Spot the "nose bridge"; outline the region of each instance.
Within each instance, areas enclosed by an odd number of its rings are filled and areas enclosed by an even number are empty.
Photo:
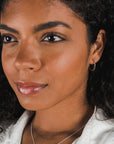
[[[40,69],[41,65],[40,56],[40,52],[37,47],[37,50],[36,47],[32,45],[31,46],[29,42],[28,44],[21,45],[19,50],[16,56],[15,62],[15,66],[18,70],[20,69],[33,70],[37,71],[36,70]]]

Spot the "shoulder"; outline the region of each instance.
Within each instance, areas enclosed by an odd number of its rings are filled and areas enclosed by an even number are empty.
[[[7,132],[9,129],[14,123],[14,121],[8,122],[10,121],[3,121],[5,122],[1,122],[0,125],[0,144],[2,144],[2,143],[6,137],[7,133]]]
[[[32,117],[33,113],[34,112],[26,111],[22,114],[22,116],[16,121],[9,124],[11,125],[6,124],[6,122],[2,123],[1,122],[0,128],[1,132],[0,133],[0,144],[4,144],[9,143],[7,144],[12,144],[16,143],[17,144],[16,142],[18,141],[18,144],[20,140],[21,141],[22,134],[25,127],[31,117]]]
[[[104,135],[103,135],[101,140],[98,140],[102,143],[100,144],[113,144],[114,142],[114,130],[109,132],[104,133]]]
[[[103,114],[103,111],[100,109],[96,110],[95,110],[92,116],[89,120],[84,129],[80,138],[79,139],[77,144],[84,144],[82,143],[87,144],[113,144],[114,142],[114,119],[106,119]]]
[[[96,110],[96,111],[93,117],[93,138],[96,139],[97,143],[102,144],[113,144],[114,142],[114,119],[106,119],[103,114],[103,111],[100,109]]]

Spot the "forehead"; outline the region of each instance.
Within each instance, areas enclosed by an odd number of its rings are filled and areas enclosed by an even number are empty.
[[[73,33],[75,32],[73,31],[84,32],[85,32],[86,35],[86,25],[80,20],[78,16],[74,15],[73,11],[63,3],[58,0],[19,0],[11,0],[7,6],[6,7],[5,11],[2,13],[1,18],[1,23],[19,31],[19,33],[23,34],[23,35],[31,33],[33,27],[50,22],[57,21],[61,21],[59,22],[65,23],[71,27]]]
[[[51,17],[51,18],[55,17],[58,18],[58,14],[60,17],[60,14],[64,17],[69,15],[70,16],[72,15],[73,17],[73,13],[72,10],[58,0],[33,0],[35,1],[31,0],[12,0],[10,1],[9,2],[7,6],[6,4],[6,8],[5,8],[3,13],[2,14],[2,20],[4,19],[8,20],[7,21],[12,19],[13,18],[19,18],[25,16],[23,17],[29,18],[30,18],[30,17],[34,19],[39,18],[44,19],[42,18],[47,18]]]
[[[6,7],[4,13],[2,13],[1,19],[1,23],[9,25],[12,27],[21,27],[21,24],[28,25],[28,26],[31,25],[33,26],[38,24],[43,23],[50,21],[60,21],[67,22],[68,24],[68,19],[71,24],[72,24],[74,20],[74,16],[73,11],[69,8],[63,3],[62,3],[58,0],[23,0],[11,0],[7,6]]]
[[[27,11],[27,12],[30,11],[31,13],[36,10],[38,11],[40,10],[44,10],[42,11],[48,10],[48,12],[51,7],[56,7],[54,8],[61,10],[59,9],[63,4],[65,8],[65,5],[68,9],[67,5],[66,5],[58,0],[9,0],[6,4],[3,14],[10,13],[10,14],[15,11],[16,12],[21,13]]]
[[[24,12],[24,10],[28,10],[32,12],[31,10],[35,10],[37,8],[38,9],[44,7],[42,8],[46,8],[47,5],[48,7],[55,3],[55,0],[54,1],[50,0],[9,0],[5,3],[5,7],[3,13],[3,14],[10,13],[14,11],[16,12],[16,11],[21,13],[23,9]]]

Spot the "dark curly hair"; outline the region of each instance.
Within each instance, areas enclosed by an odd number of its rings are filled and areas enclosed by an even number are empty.
[[[94,107],[95,106],[102,109],[104,113],[105,117],[109,119],[114,118],[114,29],[113,31],[114,23],[114,13],[113,15],[114,9],[114,0],[93,0],[95,1],[89,0],[58,0],[65,4],[70,8],[84,20],[82,21],[86,24],[88,32],[88,36],[90,44],[93,44],[96,40],[98,32],[102,29],[106,31],[107,42],[101,59],[100,60],[97,64],[97,69],[93,72],[89,71],[89,75],[87,87],[87,98],[90,105]],[[21,115],[24,110],[20,105],[13,91],[9,85],[7,80],[2,69],[2,67],[0,64],[0,116],[0,120],[16,119]],[[8,0],[1,0],[0,7],[0,12],[2,13],[7,3],[8,5]],[[2,46],[1,44],[1,48],[2,50]]]

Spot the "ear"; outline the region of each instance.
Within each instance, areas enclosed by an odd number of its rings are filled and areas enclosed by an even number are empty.
[[[97,63],[100,59],[102,55],[106,42],[106,34],[105,30],[100,30],[97,36],[97,38],[94,44],[91,45],[89,57],[89,64],[93,64]]]

